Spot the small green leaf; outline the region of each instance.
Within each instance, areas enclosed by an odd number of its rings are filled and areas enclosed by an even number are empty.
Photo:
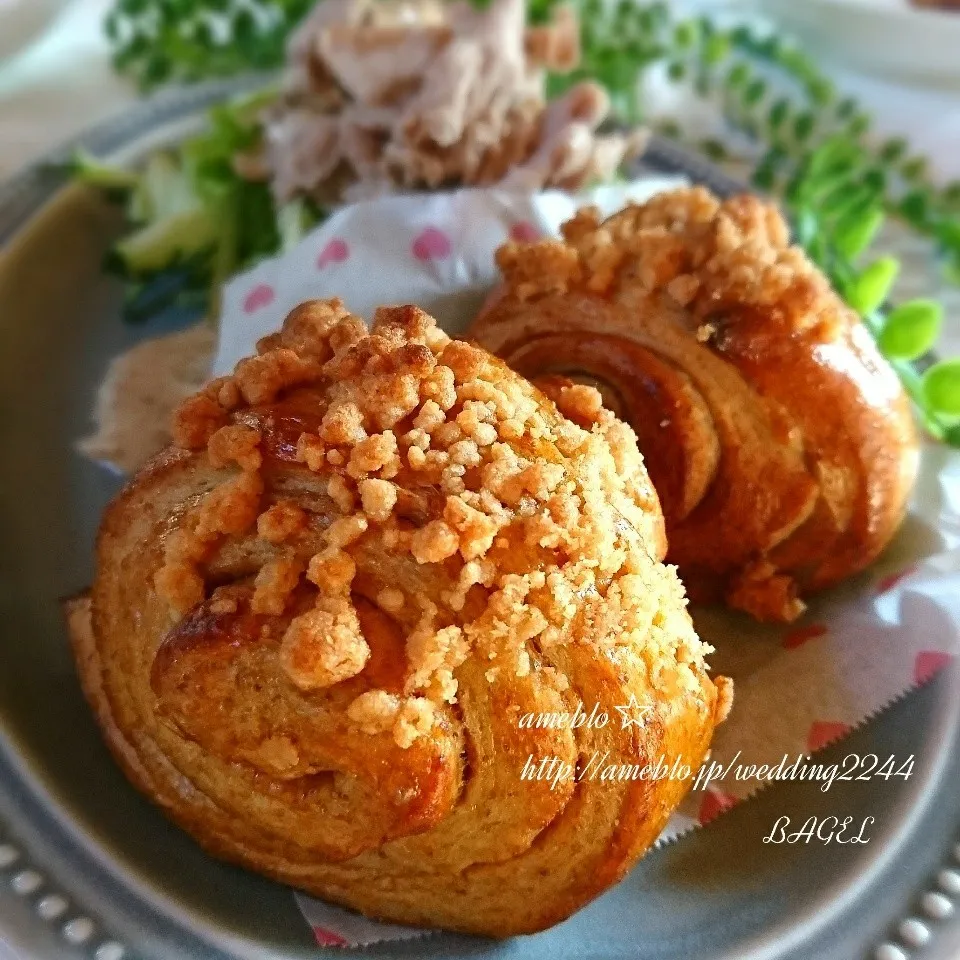
[[[772,105],[768,114],[768,125],[771,130],[776,131],[782,125],[789,115],[790,109],[790,102],[785,98],[780,98]]]
[[[794,121],[794,134],[797,140],[802,142],[808,138],[812,132],[815,124],[815,116],[810,112],[805,112],[798,115]]]
[[[930,199],[926,190],[913,190],[904,195],[899,204],[899,211],[903,217],[916,227],[926,223],[929,215]]]
[[[884,213],[878,205],[861,211],[854,210],[841,217],[835,227],[834,236],[834,244],[839,254],[848,260],[853,261],[872,244],[884,221]]]
[[[686,50],[692,47],[697,37],[697,24],[693,21],[688,20],[679,22],[674,29],[674,42],[678,49],[682,50]]]
[[[929,368],[923,376],[923,392],[927,402],[934,411],[949,415],[960,415],[960,359],[956,358],[942,361]]]
[[[749,67],[742,61],[735,64],[730,70],[725,79],[725,84],[729,90],[734,90],[745,84],[750,74]]]
[[[943,442],[951,447],[960,448],[960,423],[955,423],[944,429],[943,434]]]
[[[755,169],[751,177],[752,184],[762,190],[770,192],[776,183],[776,176],[775,171],[771,165],[761,163]]]
[[[927,162],[925,158],[921,157],[914,157],[903,163],[900,169],[901,175],[907,180],[912,182],[923,177],[927,169]]]
[[[746,105],[751,106],[762,100],[766,93],[767,89],[767,83],[761,78],[754,78],[747,86],[743,94],[743,100]]]
[[[143,82],[148,86],[155,86],[160,84],[167,80],[171,75],[173,71],[173,67],[171,61],[165,56],[161,54],[154,54],[148,58],[143,67]]]
[[[848,291],[847,300],[851,307],[862,315],[869,315],[879,308],[887,298],[900,270],[900,262],[892,257],[882,257],[872,263],[852,282]]]
[[[876,203],[876,193],[862,183],[851,182],[847,180],[840,179],[829,192],[822,194],[820,201],[823,214],[828,217],[841,218],[869,208]]]
[[[696,18],[698,29],[702,37],[708,38],[716,34],[718,30],[717,26],[713,19],[706,15],[702,15]],[[628,0],[628,2],[633,2],[633,0]]]
[[[205,21],[201,21],[194,28],[193,40],[201,46],[207,48],[213,48],[215,44],[214,38],[213,29],[209,23]]]
[[[943,218],[936,226],[935,231],[937,238],[944,247],[949,249],[960,250],[960,220]]]
[[[668,66],[668,76],[672,81],[677,82],[683,80],[686,75],[686,67],[684,63],[680,61],[672,61]]]
[[[810,154],[807,164],[808,172],[811,177],[832,176],[840,171],[847,172],[859,161],[859,151],[856,145],[852,144],[847,138],[840,136],[833,136],[826,140]]]
[[[708,65],[713,66],[721,62],[729,55],[731,47],[729,38],[723,34],[716,33],[710,35],[706,41],[703,48],[703,60]]]
[[[715,161],[721,161],[727,159],[728,155],[727,149],[721,141],[712,138],[708,138],[701,141],[699,145],[700,150],[709,158]]]
[[[907,147],[907,143],[905,139],[901,137],[889,139],[883,143],[879,155],[881,160],[890,163],[894,163],[900,160],[905,154]]]
[[[886,190],[887,182],[887,176],[883,169],[877,167],[873,167],[865,172],[863,176],[863,184],[870,189],[882,194]]]
[[[889,358],[908,361],[916,359],[926,353],[934,344],[939,337],[943,316],[943,308],[938,302],[925,299],[916,299],[903,304],[894,309],[887,317],[878,339],[881,350]]]
[[[679,124],[670,118],[666,118],[657,124],[657,132],[668,138],[675,139],[679,139],[681,135],[681,130]]]
[[[837,106],[837,115],[839,119],[845,120],[849,119],[857,112],[858,104],[854,98],[849,97],[840,101]]]
[[[858,137],[870,129],[871,119],[869,115],[865,113],[858,113],[850,121],[847,128],[851,136]]]
[[[828,105],[833,99],[835,95],[835,90],[833,85],[830,81],[823,77],[819,77],[812,80],[808,86],[808,92],[811,99],[816,106],[822,107]]]
[[[771,34],[759,43],[759,51],[775,62],[779,62],[782,66],[789,66],[791,57],[795,51],[795,48],[789,47],[785,47],[782,40],[776,34]]]

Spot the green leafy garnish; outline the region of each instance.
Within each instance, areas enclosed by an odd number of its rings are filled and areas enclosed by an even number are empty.
[[[960,359],[952,359],[939,362],[927,370],[923,377],[923,392],[927,402],[933,409],[946,415],[960,416]]]
[[[886,317],[877,339],[882,350],[888,357],[909,361],[916,360],[928,352],[939,337],[943,316],[943,310],[940,304],[927,299],[918,299],[903,304],[893,309]]]
[[[135,187],[139,180],[139,176],[136,172],[126,169],[103,164],[84,150],[75,150],[68,164],[68,173],[76,178],[108,191],[116,191],[123,193]]]
[[[314,0],[116,0],[105,21],[105,30],[113,48],[113,61],[117,70],[133,78],[144,91],[172,82],[193,82],[203,79],[231,76],[244,71],[275,69],[282,65],[286,39],[291,31],[314,5]]]
[[[873,262],[857,276],[846,283],[846,300],[857,312],[864,316],[869,316],[879,309],[887,299],[899,272],[899,261],[891,257],[883,257]]]
[[[220,288],[231,275],[295,242],[322,218],[322,212],[306,199],[278,212],[267,183],[244,180],[233,167],[236,153],[256,147],[260,134],[257,116],[276,94],[267,90],[212,109],[205,132],[184,142],[176,151],[161,151],[152,155],[140,172],[111,167],[79,154],[71,167],[77,178],[120,195],[125,205],[128,220],[134,229],[109,251],[107,267],[127,281],[128,289],[125,317],[136,322],[154,313],[176,308],[216,315]]]

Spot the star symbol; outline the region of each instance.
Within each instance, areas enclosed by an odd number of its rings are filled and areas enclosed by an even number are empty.
[[[631,695],[630,699],[628,704],[624,705],[615,706],[615,708],[622,716],[621,730],[633,725],[642,726],[644,721],[653,709],[651,705],[643,706],[640,705],[635,695]]]

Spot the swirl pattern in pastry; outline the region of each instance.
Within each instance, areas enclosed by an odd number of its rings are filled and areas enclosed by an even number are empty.
[[[594,208],[585,209],[563,227],[563,239],[507,243],[497,254],[506,283],[469,333],[561,401],[563,382],[579,381],[597,386],[610,409],[633,426],[665,513],[671,559],[695,599],[726,601],[762,620],[792,620],[803,610],[802,596],[835,583],[871,563],[900,525],[916,472],[917,446],[909,405],[896,374],[880,356],[867,330],[798,247],[790,246],[787,226],[775,207],[749,195],[720,201],[700,187],[666,193],[602,220]]]
[[[450,339],[417,307],[381,308],[370,331],[337,300],[304,303],[229,376],[213,382],[179,409],[173,446],[138,474],[110,507],[102,524],[92,596],[74,607],[71,625],[82,682],[112,750],[132,781],[213,853],[378,918],[500,936],[537,930],[559,921],[616,881],[654,840],[689,784],[682,779],[550,780],[522,776],[527,763],[556,757],[574,773],[594,753],[624,762],[699,765],[731,698],[727,680],[710,680],[675,571],[661,563],[665,547],[662,516],[629,427],[604,413],[587,430],[562,417],[551,401],[486,351]],[[523,724],[523,716],[572,714],[579,706],[609,715],[606,725]],[[623,725],[615,708],[634,699],[645,711],[645,722]],[[573,389],[584,403],[596,399],[588,388]]]

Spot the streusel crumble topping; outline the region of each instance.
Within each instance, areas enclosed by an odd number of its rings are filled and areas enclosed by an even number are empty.
[[[708,321],[731,307],[738,314],[754,313],[792,332],[809,332],[821,339],[830,339],[840,324],[850,323],[851,314],[832,290],[828,281],[799,247],[790,245],[788,225],[775,207],[750,194],[720,200],[700,186],[663,193],[603,220],[597,207],[584,207],[562,227],[563,239],[505,243],[497,252],[497,262],[513,295],[523,300],[575,290],[614,296],[622,283],[639,284],[650,294],[661,292],[689,312],[699,324],[698,339],[709,341],[718,329]]]
[[[175,420],[178,445],[205,455],[223,477],[168,539],[154,586],[180,616],[209,595],[205,565],[229,537],[250,537],[275,550],[254,575],[254,612],[289,619],[278,652],[281,670],[302,691],[322,690],[361,674],[372,655],[352,595],[375,553],[404,557],[417,568],[433,566],[442,589],[433,595],[402,579],[375,584],[366,594],[387,616],[404,618],[406,667],[401,693],[376,688],[356,696],[346,714],[358,730],[391,734],[404,746],[430,730],[438,707],[457,701],[457,669],[470,658],[479,658],[491,683],[506,669],[521,677],[532,669],[532,659],[560,644],[584,643],[639,664],[667,699],[698,688],[706,648],[693,632],[676,572],[662,565],[662,518],[631,430],[602,408],[598,393],[590,387],[570,387],[560,404],[595,421],[589,431],[564,418],[552,402],[482,349],[449,339],[423,311],[411,306],[381,308],[368,329],[337,300],[304,303],[289,316],[281,332],[260,342],[259,353],[182,405]],[[295,458],[336,515],[325,519],[323,548],[304,561],[290,546],[315,520],[311,498],[288,493],[268,504],[271,482],[261,431],[247,424],[259,408],[305,392],[316,407],[318,428],[297,437]],[[312,606],[290,619],[292,597],[311,583],[316,588]]]

